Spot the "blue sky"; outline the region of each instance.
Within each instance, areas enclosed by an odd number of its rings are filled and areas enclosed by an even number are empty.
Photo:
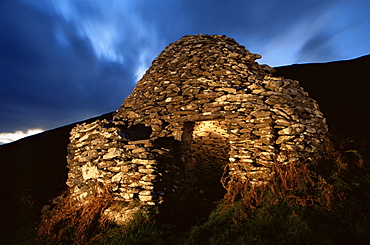
[[[188,34],[222,34],[233,38],[252,52],[264,56],[258,63],[278,66],[299,63],[324,62],[356,58],[370,53],[370,0],[258,0],[236,0],[232,1],[220,0],[79,0],[0,0],[0,142],[8,142],[5,137],[14,139],[14,135],[27,135],[27,131],[36,129],[47,130],[118,109],[152,61],[168,44]]]

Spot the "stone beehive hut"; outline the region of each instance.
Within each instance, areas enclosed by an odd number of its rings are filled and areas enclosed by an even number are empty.
[[[116,200],[128,204],[119,210],[107,210],[117,222],[128,217],[134,212],[166,201],[166,197],[184,193],[196,188],[203,189],[219,183],[222,175],[226,171],[229,186],[236,182],[248,181],[253,184],[267,179],[274,161],[283,164],[308,161],[313,157],[317,148],[325,139],[327,128],[324,118],[317,104],[299,85],[298,81],[271,76],[272,68],[254,62],[262,56],[251,53],[233,39],[217,35],[197,35],[184,37],[168,46],[153,62],[151,66],[115,115],[112,121],[97,121],[91,124],[80,125],[72,130],[68,159],[69,174],[67,183],[76,199],[82,200],[91,193],[97,182],[109,187]]]

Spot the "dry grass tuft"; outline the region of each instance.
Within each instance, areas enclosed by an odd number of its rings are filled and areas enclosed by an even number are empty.
[[[275,161],[271,169],[271,174],[268,180],[261,184],[257,185],[251,185],[248,180],[238,181],[233,181],[233,183],[224,184],[227,188],[227,193],[223,200],[226,206],[234,204],[237,201],[241,201],[243,208],[239,209],[235,215],[235,224],[239,220],[248,219],[248,214],[252,210],[264,205],[276,205],[283,202],[290,206],[313,207],[320,207],[329,211],[332,209],[332,201],[342,198],[343,194],[335,190],[335,186],[329,180],[334,178],[339,174],[347,169],[347,164],[343,159],[342,155],[336,150],[332,144],[328,142],[323,146],[319,155],[320,157],[313,162],[307,163],[294,163],[283,165]],[[332,166],[320,166],[323,164],[329,164]],[[227,178],[223,178],[223,183],[227,182]],[[362,166],[361,158],[358,167]],[[322,174],[326,175],[325,179]]]
[[[103,214],[103,212],[112,202],[112,197],[110,194],[109,190],[101,185],[97,185],[93,194],[86,197],[82,203],[77,201],[70,195],[70,191],[68,189],[65,196],[52,211],[43,214],[41,223],[38,228],[38,239],[41,244],[85,244],[89,241],[99,239],[99,235],[107,229],[110,223]]]

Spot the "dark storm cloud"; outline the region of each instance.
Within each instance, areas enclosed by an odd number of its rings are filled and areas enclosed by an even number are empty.
[[[309,34],[298,51],[297,54],[297,60],[316,62],[353,58],[359,56],[354,53],[359,47],[366,50],[365,45],[368,47],[367,52],[369,49],[369,36],[359,34],[359,33],[366,34],[370,28],[370,16],[368,13],[370,6],[370,2],[362,1],[342,1],[330,7],[327,16],[321,16],[314,18],[311,17],[310,26],[306,29]],[[354,36],[357,32],[357,39],[365,39],[368,41],[358,42],[358,44],[354,45],[353,41]],[[309,28],[312,26],[318,26],[321,28]]]
[[[303,30],[306,29],[324,28],[317,25],[314,20],[322,17],[326,12],[332,8],[336,0],[321,1],[317,0],[307,1],[281,1],[269,0],[253,1],[235,0],[231,5],[229,1],[215,0],[205,0],[201,1],[193,0],[185,1],[172,1],[164,6],[161,4],[146,4],[141,7],[141,14],[155,23],[165,43],[173,42],[185,34],[195,34],[199,33],[212,34],[224,34],[234,38],[252,52],[260,53],[264,58],[261,62],[266,62],[272,65],[281,65],[294,62],[300,62],[290,56],[301,47],[294,47],[300,43],[305,42],[306,39],[310,39],[312,34]],[[298,29],[302,33],[296,34]],[[296,45],[291,45],[292,41]],[[331,48],[328,47],[328,53]]]
[[[1,44],[0,63],[0,81],[1,85],[0,96],[0,128],[2,132],[11,132],[15,130],[24,130],[35,127],[51,128],[95,115],[113,110],[119,106],[133,87],[134,72],[130,70],[130,66],[123,66],[119,63],[98,60],[90,44],[78,36],[74,26],[59,18],[34,8],[14,1],[2,5],[0,46]],[[64,46],[59,44],[55,32],[57,25],[64,30],[63,37],[66,43]]]
[[[162,11],[159,10],[163,8],[163,4],[144,4],[141,12],[149,19],[154,20],[161,28],[161,33],[168,37],[175,38],[186,33],[197,33],[204,32],[210,34],[233,34],[237,36],[252,37],[256,36],[262,40],[265,38],[270,38],[279,33],[299,20],[316,13],[325,8],[331,1],[285,1],[267,0],[255,1],[235,0],[231,5],[229,1],[219,0],[187,0],[185,1],[173,1]],[[160,11],[153,11],[153,7]]]
[[[322,33],[317,33],[317,34],[310,37],[304,44],[300,50],[298,54],[298,55],[301,59],[310,60],[313,62],[318,62],[323,60],[321,59],[330,59],[334,60],[339,58],[334,50],[331,46],[332,36],[330,33],[324,33],[320,32]]]
[[[361,40],[359,44],[350,46],[349,55],[366,54],[363,50],[369,51],[367,33],[370,21],[368,12],[370,5],[366,0],[316,0],[300,1],[288,0],[284,1],[268,0],[253,1],[239,0],[232,1],[218,0],[168,0],[149,1],[137,0],[133,1],[85,0],[42,0],[36,1],[24,0],[0,1],[0,132],[11,132],[33,128],[47,129],[87,118],[117,109],[156,56],[170,43],[175,41],[187,34],[224,34],[234,38],[252,52],[263,54],[262,63],[268,63],[272,66],[313,61],[326,61],[342,58],[354,58],[343,55],[343,40],[349,44],[354,40]]]

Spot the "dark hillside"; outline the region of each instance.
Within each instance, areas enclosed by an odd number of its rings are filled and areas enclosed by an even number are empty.
[[[366,140],[370,140],[370,129],[369,125],[370,119],[370,55],[351,60],[326,63],[307,64],[293,65],[275,68],[276,70],[275,76],[284,76],[282,77],[298,80],[311,97],[317,101],[327,120],[331,133],[337,136],[346,137],[352,137],[356,139]]]
[[[22,216],[19,205],[21,200],[34,202],[34,205],[39,205],[46,204],[47,200],[56,196],[66,189],[67,171],[66,164],[67,146],[69,142],[69,133],[76,123],[68,125],[44,132],[36,135],[30,136],[8,144],[0,145],[0,165],[1,169],[0,176],[0,217],[1,231],[5,231],[7,235],[11,234],[7,230],[11,230],[12,225],[21,222]],[[89,122],[105,118],[110,119],[113,113],[108,113],[101,116],[77,123]]]

